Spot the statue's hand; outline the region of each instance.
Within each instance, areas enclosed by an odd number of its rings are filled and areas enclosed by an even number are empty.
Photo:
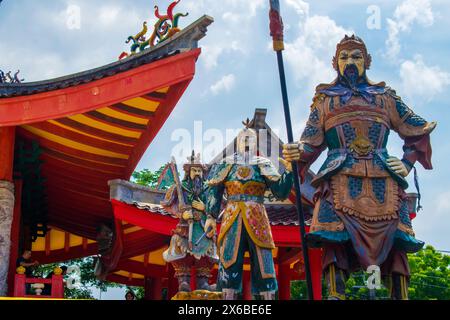
[[[399,159],[395,157],[390,157],[387,159],[387,163],[392,170],[396,173],[402,176],[402,177],[406,177],[409,173],[409,171],[405,164]]]
[[[205,211],[205,205],[201,200],[197,201],[195,199],[192,203],[192,207],[197,210],[203,212]]]
[[[303,152],[302,144],[297,143],[293,143],[291,144],[287,144],[283,145],[283,149],[282,154],[283,152],[283,158],[287,161],[291,162],[295,161],[299,161]]]
[[[206,232],[208,232],[207,235],[208,238],[212,238],[215,235],[217,228],[215,219],[212,217],[208,217],[205,223],[204,230]]]
[[[291,172],[293,171],[292,166],[292,162],[290,162],[282,158],[279,158],[280,163],[286,168],[286,171]]]
[[[193,215],[191,210],[190,210],[183,212],[182,217],[185,220],[191,220],[193,219]]]

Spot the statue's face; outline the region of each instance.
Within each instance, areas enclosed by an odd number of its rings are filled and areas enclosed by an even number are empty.
[[[350,77],[352,76],[352,69],[355,67],[349,67],[353,65],[357,67],[356,68],[358,78],[364,74],[365,70],[365,61],[363,52],[359,49],[355,49],[351,50],[344,49],[339,52],[338,61],[339,72],[341,76],[345,76]],[[346,72],[349,73],[351,74],[346,74]]]
[[[191,167],[190,172],[190,176],[191,180],[194,180],[197,176],[201,178],[203,178],[203,169],[199,167]]]
[[[251,129],[244,129],[238,134],[237,141],[237,153],[241,155],[249,154],[250,155],[256,155],[257,145],[257,135],[255,130]]]

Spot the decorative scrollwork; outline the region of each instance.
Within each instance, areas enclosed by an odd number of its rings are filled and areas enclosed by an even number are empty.
[[[147,39],[146,35],[148,31],[147,21],[143,23],[143,29],[137,35],[128,37],[126,44],[132,42],[130,54],[125,52],[122,53],[119,58],[120,59],[135,55],[138,51],[141,52],[167,40],[180,31],[179,25],[179,18],[188,16],[188,12],[184,14],[180,13],[174,14],[173,12],[175,8],[181,0],[177,0],[170,4],[165,15],[161,15],[158,6],[155,6],[155,15],[158,20],[154,25],[153,31],[150,37]]]

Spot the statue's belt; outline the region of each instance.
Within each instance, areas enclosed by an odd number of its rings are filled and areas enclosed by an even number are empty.
[[[380,155],[384,153],[388,153],[386,148],[374,149],[365,150],[361,150],[357,148],[339,148],[337,149],[332,149],[328,151],[328,156],[339,155],[353,154],[355,158],[364,159],[371,159],[373,158],[373,154],[378,154]]]
[[[227,199],[228,201],[241,202],[251,202],[264,203],[264,196],[260,196],[243,194],[236,194],[232,195],[228,195]]]

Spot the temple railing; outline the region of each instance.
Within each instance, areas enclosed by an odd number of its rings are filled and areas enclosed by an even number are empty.
[[[35,278],[27,278],[25,274],[25,268],[19,267],[15,276],[14,289],[14,297],[22,298],[57,299],[64,299],[64,284],[63,280],[62,271],[60,268],[55,268],[54,273],[51,279]],[[42,292],[46,285],[51,285],[51,295],[42,295]],[[35,291],[35,295],[29,293],[30,289]],[[29,288],[27,293],[27,287]]]

